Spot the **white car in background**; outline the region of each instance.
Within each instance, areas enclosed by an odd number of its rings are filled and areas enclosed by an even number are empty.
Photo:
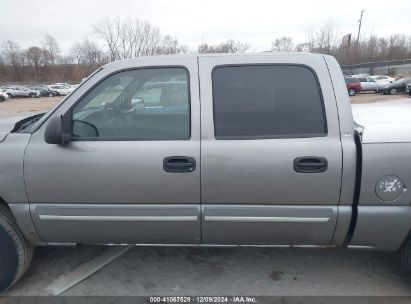
[[[365,76],[363,77],[358,77],[359,81],[360,79],[361,87],[361,91],[372,91],[377,92],[379,91],[380,83],[379,83],[373,78],[369,76]]]
[[[71,93],[72,89],[67,87],[63,85],[50,85],[48,86],[49,90],[51,90],[57,92],[58,94],[62,96],[67,95],[70,93]]]
[[[370,77],[374,78],[378,83],[391,83],[395,81],[395,78],[390,77],[385,75],[374,75]]]
[[[10,97],[8,98],[21,97],[28,97],[32,98],[36,97],[40,97],[40,92],[36,90],[33,90],[23,86],[17,85],[8,86],[3,89],[3,91]]]
[[[56,85],[63,86],[68,89],[72,91],[76,88],[75,86],[68,83],[55,83],[52,85]]]
[[[0,102],[2,102],[8,99],[9,96],[4,92],[0,91]]]

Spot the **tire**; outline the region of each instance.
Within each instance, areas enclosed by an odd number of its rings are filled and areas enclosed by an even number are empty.
[[[348,90],[349,97],[350,96],[355,96],[356,94],[357,93],[355,89],[351,88]]]
[[[54,94],[51,92],[49,92],[48,95],[48,97],[54,97]]]
[[[395,88],[391,88],[393,89],[390,89],[390,95],[396,95],[398,92],[399,91]]]
[[[28,268],[31,262],[33,254],[33,248],[24,237],[10,211],[5,205],[0,204],[0,244],[1,248],[0,253],[0,292],[4,291],[11,287],[18,281]]]
[[[35,96],[35,94],[34,93],[30,93],[29,96],[30,98],[34,98]]]
[[[403,245],[399,253],[400,253],[400,257],[401,265],[402,269],[409,274],[411,274],[411,236],[409,236],[408,239]]]
[[[7,94],[11,100],[14,96],[12,94],[8,93]]]

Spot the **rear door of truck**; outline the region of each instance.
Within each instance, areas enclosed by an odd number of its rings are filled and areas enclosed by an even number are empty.
[[[218,244],[330,244],[336,224],[341,184],[342,164],[342,155],[337,108],[332,84],[323,56],[304,55],[252,56],[205,56],[199,58],[202,145],[201,154],[202,243]]]

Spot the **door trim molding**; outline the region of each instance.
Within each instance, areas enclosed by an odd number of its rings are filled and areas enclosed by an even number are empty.
[[[123,221],[130,222],[134,221],[139,222],[158,222],[173,221],[192,222],[196,222],[199,218],[196,216],[101,216],[103,215],[97,216],[93,216],[71,215],[42,215],[42,214],[38,216],[40,220],[51,221],[51,220],[64,221]]]
[[[273,217],[251,216],[204,216],[205,221],[211,221],[217,222],[215,221],[221,222],[219,221],[228,222],[276,222],[297,223],[325,223],[330,221],[330,217],[319,217],[315,218],[309,217]]]

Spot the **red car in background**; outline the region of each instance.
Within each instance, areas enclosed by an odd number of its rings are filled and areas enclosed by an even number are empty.
[[[361,84],[359,79],[358,78],[350,77],[345,77],[345,80],[349,96],[353,96],[360,92],[362,88],[361,89]]]

